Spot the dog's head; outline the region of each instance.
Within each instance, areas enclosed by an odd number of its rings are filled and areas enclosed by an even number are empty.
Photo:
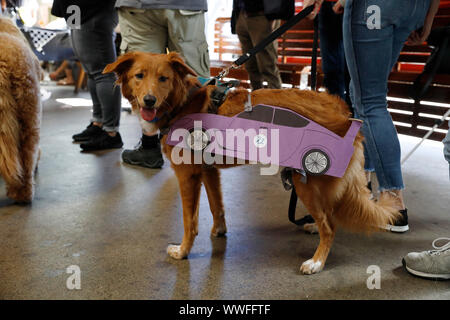
[[[140,116],[147,121],[152,121],[158,112],[170,112],[172,108],[183,103],[187,96],[186,77],[191,76],[196,76],[196,73],[189,67],[185,63],[179,54],[174,52],[167,54],[158,54],[139,52],[130,52],[121,56],[113,63],[106,66],[103,73],[115,72],[118,77],[117,83],[121,85],[123,94],[131,103],[135,112],[139,111]]]

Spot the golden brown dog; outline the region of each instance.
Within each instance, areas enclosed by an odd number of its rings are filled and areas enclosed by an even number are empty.
[[[38,60],[29,47],[25,39],[18,28],[8,19],[0,17],[0,143],[0,174],[7,183],[7,196],[21,203],[28,203],[32,201],[34,190],[34,174],[39,154],[39,136],[41,111],[39,81],[40,77],[40,68]]]
[[[315,220],[319,229],[320,243],[313,257],[302,264],[301,271],[306,274],[318,273],[323,268],[338,225],[357,231],[370,231],[395,220],[398,214],[392,203],[380,202],[376,203],[369,200],[370,192],[366,187],[367,183],[363,169],[363,154],[362,137],[359,133],[354,142],[355,151],[343,179],[329,176],[309,176],[306,184],[302,183],[298,174],[294,174],[293,181],[299,197]],[[143,113],[154,112],[159,120],[150,126],[149,131],[155,131],[172,123],[184,115],[199,112],[207,112],[211,102],[210,95],[215,86],[207,86],[202,88],[194,77],[195,73],[183,61],[177,53],[156,55],[148,53],[132,52],[122,56],[115,62],[107,66],[103,72],[115,72],[124,95],[132,104],[141,119]],[[176,259],[185,258],[189,254],[198,231],[198,217],[200,190],[202,183],[205,186],[213,218],[212,235],[216,236],[227,232],[225,220],[220,181],[219,169],[230,165],[207,166],[199,164],[174,164],[171,157],[173,147],[165,144],[165,135],[162,139],[164,153],[171,160],[173,168],[178,179],[183,207],[184,233],[181,245],[170,245],[167,250],[169,255]],[[340,99],[325,93],[319,93],[294,89],[276,90],[261,89],[251,93],[253,105],[264,104],[288,108],[318,123],[339,135],[344,136],[351,124],[347,105]],[[229,94],[217,113],[226,116],[233,116],[243,111],[248,94],[247,90],[236,90]],[[151,110],[146,110],[145,101],[150,95],[155,102]]]

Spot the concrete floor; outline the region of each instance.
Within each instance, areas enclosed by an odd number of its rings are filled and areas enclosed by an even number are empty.
[[[339,230],[324,271],[316,275],[306,276],[299,274],[299,265],[312,256],[318,243],[318,236],[306,234],[287,221],[288,193],[282,188],[279,176],[260,177],[257,166],[223,170],[223,188],[229,234],[226,238],[211,239],[209,233],[212,222],[205,192],[202,193],[198,237],[188,260],[176,261],[169,258],[165,251],[168,243],[181,241],[182,233],[181,205],[176,179],[167,162],[162,170],[143,169],[122,164],[119,150],[82,154],[78,145],[71,142],[71,135],[88,125],[90,107],[72,107],[56,102],[55,98],[73,96],[71,88],[53,89],[53,97],[45,103],[42,130],[42,154],[37,182],[36,198],[32,206],[17,206],[6,198],[4,184],[0,180],[0,299],[450,299],[450,281],[428,281],[408,275],[401,266],[401,259],[408,251],[429,249],[434,238],[450,235],[450,185],[448,179],[448,165],[443,158],[441,144],[433,142],[425,144],[403,167],[407,187],[406,198],[410,211],[410,231],[405,234],[382,233],[368,237]],[[133,147],[141,136],[135,117],[123,113],[121,131],[127,149]],[[66,267],[77,264],[81,270],[81,290],[68,290]],[[378,265],[381,270],[381,289],[369,290],[366,285],[369,265]],[[417,140],[401,137],[403,150],[409,150]],[[77,97],[89,99],[88,94],[84,92]],[[297,215],[305,214],[305,209],[299,208]]]

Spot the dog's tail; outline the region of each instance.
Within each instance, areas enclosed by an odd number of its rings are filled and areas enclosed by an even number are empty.
[[[7,183],[14,184],[20,183],[23,171],[19,155],[19,150],[18,146],[20,141],[20,125],[17,118],[17,112],[16,108],[17,104],[14,98],[11,94],[11,88],[9,79],[0,69],[0,175],[4,178]]]
[[[348,168],[345,176],[342,178],[346,180],[346,187],[338,206],[333,214],[337,223],[343,227],[352,231],[367,232],[379,231],[380,229],[388,224],[393,224],[401,215],[396,207],[394,199],[383,199],[376,202],[370,199],[371,194],[369,190],[366,186],[366,179],[360,164],[353,160]],[[359,150],[357,152],[363,152]]]

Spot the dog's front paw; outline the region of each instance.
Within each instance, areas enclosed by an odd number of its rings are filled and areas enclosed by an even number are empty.
[[[300,268],[300,271],[304,274],[308,274],[308,275],[320,272],[323,268],[323,265],[321,261],[315,261],[312,259],[308,259],[310,260],[305,261]]]
[[[187,253],[183,252],[184,250],[181,249],[181,245],[169,245],[167,248],[167,252],[169,256],[175,259],[179,260],[183,259],[187,257]]]

